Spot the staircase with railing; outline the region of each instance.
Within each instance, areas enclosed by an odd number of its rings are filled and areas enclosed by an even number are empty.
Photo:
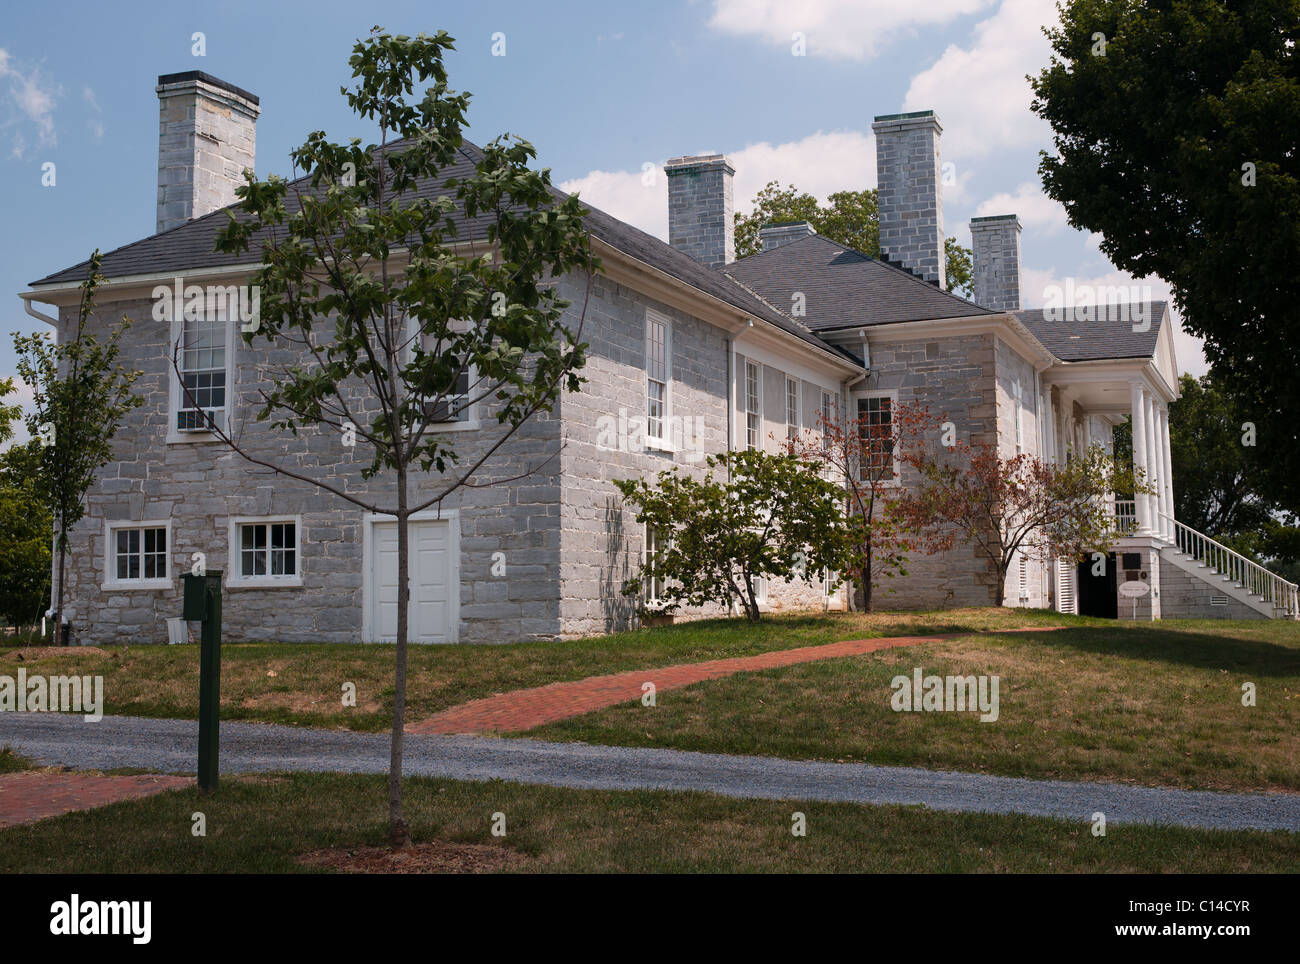
[[[1297,586],[1204,534],[1162,513],[1159,517],[1171,525],[1173,533],[1173,548],[1187,559],[1208,570],[1207,575],[1220,579],[1226,588],[1231,587],[1245,594],[1253,607],[1270,614],[1275,618],[1300,619],[1300,607],[1298,603]]]
[[[1262,613],[1278,618],[1300,619],[1300,603],[1298,599],[1298,587],[1212,538],[1161,512],[1158,517],[1165,524],[1159,536],[1189,569],[1208,582],[1218,585]],[[1139,531],[1135,500],[1114,499],[1115,530],[1123,536]]]

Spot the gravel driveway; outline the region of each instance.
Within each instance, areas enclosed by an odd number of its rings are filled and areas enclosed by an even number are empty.
[[[1159,823],[1224,829],[1282,829],[1300,833],[1300,794],[1237,794],[1145,788],[1113,784],[1042,781],[897,767],[794,761],[769,758],[491,738],[407,735],[404,771],[409,775],[476,780],[498,779],[577,788],[699,790],[733,797],[917,805],[939,810],[1030,814],[1086,822],[1099,810],[1109,823]],[[4,713],[0,715],[0,742],[44,764],[93,769],[132,767],[167,773],[192,773],[196,763],[197,722],[108,716],[97,724],[64,714]],[[293,771],[388,772],[389,736],[227,721],[221,725],[221,767],[224,772]]]

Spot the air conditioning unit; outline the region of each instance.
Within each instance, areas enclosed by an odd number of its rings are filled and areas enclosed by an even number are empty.
[[[224,428],[224,409],[183,409],[177,412],[177,431],[187,433],[220,431]]]
[[[429,401],[424,403],[423,408],[425,418],[434,423],[445,423],[463,421],[467,418],[464,411],[464,400],[456,397],[452,397],[441,401]]]

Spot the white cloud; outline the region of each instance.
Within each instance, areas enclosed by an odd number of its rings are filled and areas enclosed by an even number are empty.
[[[874,136],[856,131],[818,132],[800,140],[777,145],[761,142],[727,154],[735,173],[733,189],[737,211],[751,210],[755,196],[770,180],[793,186],[824,201],[829,194],[842,190],[860,190],[876,186]],[[666,241],[668,235],[666,182],[662,161],[650,162],[653,180],[647,184],[641,171],[593,171],[584,176],[560,183],[563,190],[578,193],[587,202]],[[694,154],[706,154],[712,151],[700,150]]]
[[[97,102],[96,96],[92,88],[86,85],[83,89],[83,99],[93,112],[93,116],[88,118],[87,125],[92,135],[96,141],[102,140],[105,132],[105,128],[102,119],[102,111]]]
[[[1021,303],[1025,308],[1043,307],[1049,288],[1067,289],[1067,282],[1072,282],[1075,291],[1085,286],[1094,289],[1099,287],[1136,286],[1143,300],[1162,300],[1168,303],[1176,325],[1174,332],[1174,350],[1179,373],[1188,372],[1199,377],[1208,371],[1208,364],[1204,355],[1202,339],[1183,330],[1180,316],[1173,304],[1173,299],[1170,287],[1158,278],[1134,279],[1130,274],[1115,269],[1092,276],[1070,275],[1059,272],[1053,267],[1045,270],[1022,268],[1021,279]]]
[[[24,70],[4,49],[0,47],[0,78],[8,83],[6,116],[0,123],[0,128],[14,128],[24,122],[35,126],[37,147],[54,147],[57,143],[53,114],[55,104],[63,92],[58,85],[45,82],[37,65]],[[22,158],[29,142],[21,129],[15,129],[12,138],[11,155]]]
[[[1030,145],[1046,147],[1050,144],[1050,127],[1030,111],[1031,93],[1026,74],[1035,74],[1048,63],[1050,47],[1040,28],[1058,21],[1054,0],[1005,0],[995,15],[977,24],[969,47],[949,46],[933,66],[914,76],[904,100],[904,111],[934,109],[944,127],[944,156],[966,162],[993,151]]]
[[[901,3],[896,0],[804,0],[794,3],[784,0],[715,0],[710,27],[737,35],[753,35],[776,46],[791,50],[796,32],[805,37],[807,54],[832,59],[864,60],[875,56],[892,38],[909,29],[947,23],[958,17],[975,13],[989,6],[993,0],[929,0],[923,3]]]
[[[1047,196],[1035,182],[1024,182],[1017,187],[1014,193],[1000,192],[980,203],[976,210],[976,216],[992,216],[1006,214],[1018,214],[1023,228],[1036,230],[1053,235],[1069,225],[1063,205]]]

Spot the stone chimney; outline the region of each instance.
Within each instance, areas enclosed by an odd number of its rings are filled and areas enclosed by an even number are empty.
[[[664,168],[668,181],[669,209],[669,241],[672,246],[712,269],[735,261],[733,193],[732,188],[733,169],[724,155],[707,155],[671,159]]]
[[[258,97],[199,70],[159,76],[156,91],[160,101],[157,214],[156,231],[162,232],[236,202],[235,189],[243,183],[242,170],[255,167],[255,126],[260,110]]]
[[[970,223],[973,242],[973,295],[975,304],[1002,312],[1020,309],[1020,241],[1021,225],[1016,214],[1007,215],[973,218]]]
[[[932,110],[912,113],[877,116],[872,126],[876,139],[880,239],[881,255],[942,288],[946,286],[946,263],[942,214],[940,140],[942,129]]]
[[[815,229],[808,221],[798,221],[762,225],[759,234],[762,251],[767,251],[817,234]]]

